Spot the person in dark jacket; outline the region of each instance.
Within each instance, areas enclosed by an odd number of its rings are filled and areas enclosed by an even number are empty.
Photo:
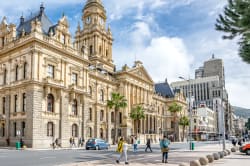
[[[148,147],[152,153],[151,144],[151,143],[150,139],[147,139],[146,147],[145,152],[147,152]]]

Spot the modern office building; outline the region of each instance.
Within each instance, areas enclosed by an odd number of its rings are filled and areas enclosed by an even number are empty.
[[[159,92],[165,93],[164,89],[156,90],[154,82],[140,61],[136,61],[133,67],[123,66],[122,70],[116,72],[112,54],[113,39],[110,27],[106,27],[107,18],[105,8],[100,0],[87,0],[82,12],[82,22],[77,26],[73,42],[69,29],[69,23],[66,16],[62,16],[56,23],[52,23],[46,14],[44,5],[40,5],[40,10],[27,19],[21,15],[19,25],[8,23],[5,16],[0,23],[0,145],[7,146],[7,139],[12,147],[21,137],[26,146],[36,148],[49,148],[55,139],[59,139],[62,147],[68,147],[71,136],[76,140],[81,136],[86,140],[93,137],[103,138],[110,143],[114,142],[114,133],[127,139],[135,133],[135,121],[130,118],[131,109],[138,105],[142,106],[146,117],[138,122],[138,131],[142,142],[149,138],[154,142],[164,135],[172,131],[172,116],[167,109],[172,102],[176,102],[183,106],[183,111],[186,110],[186,99],[179,93],[174,93],[169,96],[159,94]],[[115,110],[107,108],[107,100],[110,100],[113,92],[122,94],[127,101],[128,105],[125,109],[120,109],[115,118]]]
[[[182,89],[186,98],[190,94],[194,98],[193,105],[194,108],[197,108],[204,104],[208,107],[216,112],[217,116],[217,130],[218,134],[222,134],[223,125],[225,125],[225,130],[226,136],[230,135],[232,131],[232,110],[229,103],[228,99],[228,95],[225,86],[225,82],[224,65],[222,59],[216,59],[212,54],[212,58],[204,62],[204,65],[195,70],[195,79],[184,80],[171,83],[172,89]],[[219,124],[223,118],[225,123]],[[221,117],[224,115],[224,118]]]

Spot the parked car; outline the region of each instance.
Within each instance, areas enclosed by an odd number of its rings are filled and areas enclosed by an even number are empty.
[[[250,155],[250,144],[246,144],[246,145],[240,147],[240,152],[245,153],[248,155]]]
[[[85,146],[86,150],[92,149],[99,150],[104,149],[108,149],[110,145],[104,140],[103,139],[95,138],[91,138],[93,139],[88,139],[88,141],[87,141]]]

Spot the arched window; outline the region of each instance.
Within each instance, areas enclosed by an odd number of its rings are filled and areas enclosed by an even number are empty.
[[[77,101],[78,100],[74,99],[72,105],[72,113],[73,115],[77,115]]]
[[[91,139],[92,135],[92,128],[90,126],[88,129],[88,135]]]
[[[100,121],[103,121],[104,117],[104,110],[101,110],[100,113]]]
[[[92,108],[89,108],[89,120],[92,121]]]
[[[92,88],[93,87],[89,86],[89,93],[92,98]]]
[[[18,72],[19,68],[17,64],[16,66],[15,71],[15,78],[16,82],[18,79]]]
[[[26,79],[27,77],[27,62],[25,62],[23,68],[23,78]]]
[[[100,138],[103,138],[104,134],[103,132],[103,128],[100,128]]]
[[[7,69],[4,69],[4,73],[3,84],[5,85],[7,82]]]
[[[72,127],[72,137],[78,137],[78,131],[77,133],[78,129],[78,126],[75,124],[73,124]]]
[[[115,112],[111,112],[111,122],[113,123],[115,118],[114,113]]]
[[[47,125],[47,136],[51,136],[49,137],[54,136],[54,126],[53,122],[48,122]]]
[[[52,94],[48,94],[47,99],[47,111],[50,112],[54,112],[54,98]]]
[[[100,90],[100,101],[104,101],[104,91],[102,90]]]

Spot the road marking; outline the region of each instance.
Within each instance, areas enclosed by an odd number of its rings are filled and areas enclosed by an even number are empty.
[[[0,156],[0,158],[4,158],[8,156]]]
[[[41,159],[48,159],[55,158],[57,157],[43,157],[39,159],[43,160]]]

